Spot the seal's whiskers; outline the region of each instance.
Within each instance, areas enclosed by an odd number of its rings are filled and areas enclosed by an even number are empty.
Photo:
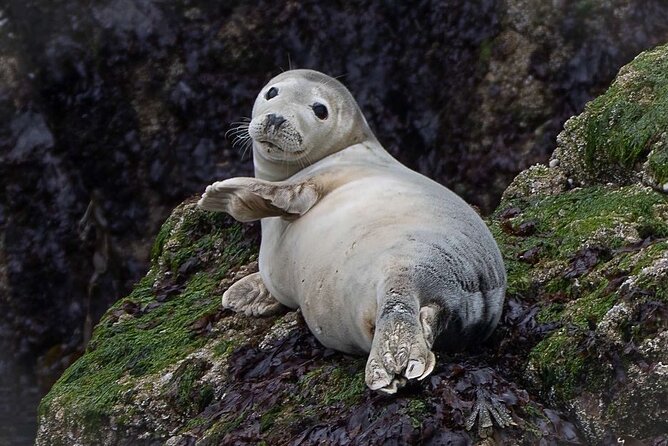
[[[233,126],[225,133],[225,137],[233,139],[232,146],[234,148],[241,152],[241,160],[243,160],[247,151],[252,144],[252,139],[249,133],[250,118],[242,117],[242,120],[231,123]]]
[[[243,149],[243,151],[241,157],[241,161],[242,159],[242,162],[245,157],[246,153],[248,150],[252,145],[252,138],[249,137],[245,139],[242,147]]]

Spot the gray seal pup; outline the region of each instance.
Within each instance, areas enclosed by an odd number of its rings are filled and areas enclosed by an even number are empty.
[[[435,364],[433,349],[458,349],[469,343],[479,343],[490,335],[501,316],[507,276],[498,246],[483,221],[473,209],[452,191],[399,163],[379,144],[350,92],[339,81],[312,70],[291,70],[274,77],[261,91],[254,104],[248,134],[252,140],[255,178],[231,178],[209,185],[198,204],[201,209],[226,212],[242,223],[261,219],[262,236],[258,271],[235,282],[223,295],[223,307],[254,316],[274,314],[284,306],[300,309],[311,331],[323,345],[349,354],[368,354],[365,379],[369,388],[393,393],[409,379],[423,379],[432,372]]]

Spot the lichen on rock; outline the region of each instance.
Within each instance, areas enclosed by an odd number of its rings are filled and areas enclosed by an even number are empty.
[[[525,197],[537,194],[550,195],[559,193],[565,190],[568,184],[565,176],[559,169],[551,170],[546,166],[538,164],[533,166],[522,172],[516,177],[504,192],[503,199],[507,201],[513,198]]]

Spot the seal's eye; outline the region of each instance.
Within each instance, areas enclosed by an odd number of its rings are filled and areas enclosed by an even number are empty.
[[[265,96],[266,100],[269,100],[273,98],[278,95],[278,89],[274,87],[272,87],[266,92]]]
[[[326,106],[320,103],[316,103],[312,105],[312,107],[313,111],[318,118],[322,120],[326,119],[328,116],[328,111]]]

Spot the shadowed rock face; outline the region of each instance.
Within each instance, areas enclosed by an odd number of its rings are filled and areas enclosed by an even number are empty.
[[[381,142],[404,163],[449,186],[485,211],[491,211],[514,174],[536,162],[546,160],[563,121],[608,84],[617,69],[641,50],[668,39],[668,7],[658,0],[635,3],[624,1],[544,2],[540,1],[420,2],[402,5],[379,1],[343,7],[329,3],[231,2],[125,0],[52,2],[11,0],[0,8],[0,175],[6,192],[0,198],[0,262],[1,348],[32,368],[38,354],[40,379],[46,389],[80,351],[94,321],[147,270],[149,244],[174,205],[215,179],[251,173],[251,164],[223,137],[230,124],[249,114],[257,89],[288,64],[343,76]]]
[[[221,309],[220,296],[233,282],[257,269],[257,234],[224,215],[197,210],[194,199],[181,203],[163,225],[152,249],[151,269],[127,297],[116,302],[98,324],[87,352],[67,370],[41,403],[37,444],[262,444],[389,444],[470,444],[491,436],[497,444],[611,444],[619,439],[633,443],[663,445],[667,426],[668,358],[668,194],[643,184],[648,175],[635,169],[665,172],[668,166],[657,154],[656,138],[649,136],[638,149],[633,163],[625,166],[608,150],[619,147],[615,139],[584,130],[615,110],[619,101],[639,105],[641,112],[619,122],[633,127],[647,116],[663,116],[666,98],[654,93],[666,89],[668,78],[656,74],[668,72],[668,44],[643,53],[622,69],[612,86],[569,123],[559,138],[559,165],[536,165],[520,173],[505,191],[500,204],[487,221],[501,249],[508,272],[508,288],[503,317],[491,338],[472,350],[450,355],[440,353],[433,374],[389,397],[367,390],[363,373],[365,360],[323,348],[310,333],[298,311],[268,318],[250,318]],[[507,428],[466,429],[478,394],[507,407],[515,424]],[[579,162],[593,174],[577,188],[572,167]],[[596,126],[605,135],[627,135],[627,127]],[[569,145],[567,135],[576,135],[577,144]]]

